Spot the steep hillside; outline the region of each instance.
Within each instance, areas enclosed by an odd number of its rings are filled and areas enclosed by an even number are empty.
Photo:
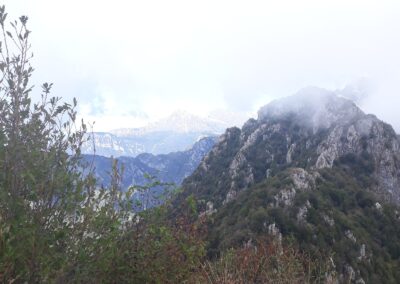
[[[208,250],[211,257],[229,248],[242,245],[265,235],[273,236],[280,242],[293,244],[322,264],[322,270],[341,283],[348,283],[354,281],[358,283],[396,283],[400,276],[400,212],[398,207],[384,203],[363,188],[362,182],[374,182],[365,174],[349,173],[348,161],[343,161],[330,169],[323,169],[316,172],[309,172],[299,168],[290,168],[238,194],[236,199],[221,207],[209,209],[210,221],[208,240],[209,244]],[[361,161],[358,169],[364,169]],[[351,166],[356,165],[351,161]]]
[[[399,280],[400,256],[400,154],[398,137],[392,127],[372,115],[365,114],[351,101],[330,92],[316,88],[306,88],[295,95],[271,103],[260,109],[257,120],[251,119],[241,128],[231,128],[227,130],[196,170],[183,184],[184,191],[178,200],[193,195],[198,202],[199,216],[209,216],[209,255],[216,255],[229,248],[251,242],[261,235],[268,235],[294,244],[323,263],[326,281],[332,280],[342,283],[395,283]]]

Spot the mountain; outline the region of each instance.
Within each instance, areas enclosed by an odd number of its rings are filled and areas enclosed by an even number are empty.
[[[183,151],[166,154],[155,155],[147,153],[141,154],[136,157],[127,157],[123,156],[118,158],[118,163],[120,167],[123,165],[122,187],[125,189],[133,185],[137,185],[141,186],[150,183],[146,175],[154,176],[158,181],[165,183],[173,183],[177,186],[196,169],[202,159],[212,148],[216,141],[216,137],[206,137],[195,143],[191,149]],[[113,159],[101,156],[86,155],[84,158],[86,162],[93,163],[95,176],[101,185],[108,186],[111,182],[111,177],[110,172],[112,171]]]
[[[82,147],[82,153],[87,154],[94,154],[107,157],[120,157],[124,156],[135,157],[140,154],[144,153],[159,154],[166,154],[172,152],[187,150],[195,143],[204,137],[213,136],[213,133],[207,133],[191,132],[187,133],[165,132],[154,132],[137,136],[117,136],[110,133],[99,132],[93,133],[87,142],[84,143]]]
[[[142,136],[151,133],[164,132],[187,133],[195,132],[196,133],[208,133],[219,134],[223,132],[229,125],[226,121],[215,119],[210,117],[206,118],[199,117],[191,114],[185,111],[176,111],[166,118],[150,124],[144,127],[140,128],[130,128],[118,129],[110,131],[113,134],[121,137]]]
[[[366,114],[351,101],[335,93],[310,86],[300,91],[295,95],[272,102],[259,110],[257,119],[249,119],[240,130],[236,127],[227,129],[210,152],[204,158],[194,173],[182,182],[183,192],[175,202],[181,202],[191,195],[197,199],[200,216],[209,216],[208,249],[209,255],[218,254],[231,247],[247,243],[263,235],[272,236],[278,240],[291,242],[317,259],[326,282],[335,283],[396,283],[400,277],[400,141],[393,128],[373,115]]]
[[[87,136],[87,141],[83,143],[82,148],[82,153],[90,155],[94,153],[101,156],[110,157],[112,156],[117,157],[124,155],[125,156],[135,156],[141,153],[145,152],[146,148],[144,142],[133,139],[124,139],[110,133],[104,132],[95,132]]]
[[[189,149],[192,145],[203,137],[219,135],[230,125],[226,122],[221,120],[210,118],[201,118],[182,111],[177,111],[165,119],[150,124],[141,128],[132,128],[116,129],[109,132],[95,132],[83,146],[81,151],[85,154],[91,154],[95,151],[97,155],[109,157],[114,156],[114,157],[127,156],[134,157],[142,153],[163,154]]]
[[[202,162],[199,168],[185,184],[189,187],[193,186],[200,187],[197,178],[202,179],[218,175],[222,178],[214,182],[219,195],[216,201],[219,205],[229,200],[240,191],[267,178],[282,169],[290,167],[300,167],[315,170],[326,168],[332,168],[337,159],[353,155],[358,156],[363,155],[373,163],[373,169],[372,173],[377,182],[373,187],[373,191],[380,194],[384,199],[400,203],[400,160],[399,139],[391,126],[381,121],[374,116],[365,114],[351,101],[324,90],[316,88],[308,88],[302,90],[294,96],[275,101],[260,109],[258,113],[258,120],[251,119],[245,123],[242,129],[236,128],[230,128],[220,138],[218,143]],[[219,163],[227,166],[216,169],[212,168]]]

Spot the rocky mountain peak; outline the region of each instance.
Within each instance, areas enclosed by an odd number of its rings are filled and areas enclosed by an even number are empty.
[[[304,126],[310,127],[315,131],[321,128],[329,128],[334,124],[340,122],[348,122],[358,117],[364,113],[357,107],[355,103],[348,99],[337,95],[333,92],[323,89],[315,87],[308,87],[301,90],[294,95],[282,99],[276,100],[261,108],[258,113],[258,121],[266,121],[288,119],[293,119]]]
[[[242,129],[235,128],[228,129],[220,138],[218,142],[210,153],[203,161],[197,171],[185,182],[190,188],[194,183],[197,191],[202,187],[203,180],[214,181],[216,199],[221,204],[234,199],[238,192],[246,189],[270,177],[287,168],[301,168],[312,171],[316,171],[326,168],[333,168],[338,163],[347,163],[352,170],[363,171],[364,175],[374,178],[374,182],[366,186],[385,199],[400,204],[400,149],[398,137],[391,126],[379,120],[376,116],[363,113],[354,102],[329,91],[312,87],[303,89],[293,96],[274,101],[260,109],[257,120],[251,119],[245,123]]]

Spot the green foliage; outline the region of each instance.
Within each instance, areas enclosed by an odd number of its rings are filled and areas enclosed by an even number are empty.
[[[274,223],[282,235],[285,242],[293,242],[302,251],[314,256],[321,255],[321,262],[327,262],[331,257],[335,264],[337,272],[341,274],[345,273],[345,266],[350,265],[355,269],[360,271],[360,276],[367,282],[374,282],[395,283],[399,277],[400,259],[399,255],[400,233],[400,221],[397,213],[399,209],[378,199],[364,187],[367,177],[370,186],[373,182],[370,173],[371,166],[365,164],[366,160],[361,157],[347,157],[342,160],[332,169],[326,169],[319,171],[320,175],[316,183],[316,189],[297,192],[291,206],[276,206],[274,198],[280,191],[294,186],[288,181],[288,172],[283,172],[239,194],[237,199],[222,207],[212,218],[209,225],[209,243],[208,248],[209,254],[215,256],[227,249],[240,246],[248,241],[268,234],[268,226]],[[305,221],[299,221],[297,216],[299,209],[309,202]],[[360,259],[360,250],[363,243],[366,248],[366,255],[364,259]],[[356,242],[352,241],[346,232],[350,232],[356,237]],[[375,206],[378,201],[382,206],[382,210]],[[328,223],[328,219],[332,220],[332,224]]]
[[[163,187],[160,183],[152,179],[148,185],[141,187],[133,187],[125,192],[121,190],[121,173],[115,160],[111,177],[111,186],[107,188],[98,187],[90,164],[82,164],[80,150],[86,130],[85,124],[76,123],[76,99],[71,103],[63,103],[60,98],[50,96],[52,84],[43,83],[41,101],[32,104],[30,95],[33,89],[29,82],[34,69],[30,66],[31,56],[26,17],[11,23],[11,31],[7,31],[6,22],[7,15],[3,5],[0,9],[0,22],[3,36],[0,54],[0,282],[6,283],[179,283],[188,278],[189,273],[198,267],[204,252],[204,246],[200,237],[203,226],[200,222],[191,223],[184,215],[172,222],[165,219],[167,206],[134,214],[132,197],[135,191],[149,193],[153,187]]]
[[[212,167],[207,171],[214,174],[204,174],[201,169],[201,167],[196,170],[183,184],[184,191],[178,198],[176,204],[180,204],[185,201],[188,196],[192,193],[195,193],[196,199],[203,200],[208,196],[213,195],[214,199],[213,201],[216,206],[221,205],[226,195],[226,190],[230,185],[228,179],[229,171],[227,170],[231,161],[231,157],[239,150],[240,144],[240,129],[236,128],[229,128],[224,136],[226,144],[215,152],[211,151],[208,155],[208,158],[211,162]],[[197,182],[206,185],[200,193],[196,188]],[[200,204],[199,212],[203,210],[206,204]]]

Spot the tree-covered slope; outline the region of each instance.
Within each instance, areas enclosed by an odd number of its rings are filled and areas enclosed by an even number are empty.
[[[307,172],[299,168],[290,168],[240,193],[235,200],[220,208],[210,217],[209,232],[209,254],[214,255],[231,247],[239,246],[264,235],[271,235],[286,242],[294,244],[314,258],[326,263],[325,270],[336,272],[336,278],[345,282],[346,279],[363,280],[367,283],[396,283],[400,276],[400,212],[397,206],[383,203],[363,187],[363,182],[372,182],[362,165],[357,165],[362,173],[354,175],[348,172],[348,164],[344,161],[330,169],[324,169],[313,172]]]

